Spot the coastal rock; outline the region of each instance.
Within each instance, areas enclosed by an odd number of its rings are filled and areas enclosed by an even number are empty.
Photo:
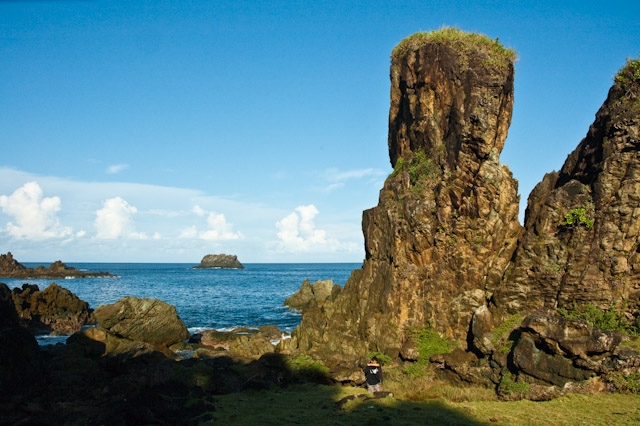
[[[506,166],[500,165],[499,156],[506,138],[513,106],[513,54],[492,39],[445,28],[445,36],[418,34],[401,42],[391,55],[391,104],[389,116],[389,153],[393,170],[380,193],[378,206],[364,212],[363,218],[366,258],[361,269],[353,272],[339,295],[322,306],[304,311],[300,325],[293,334],[300,350],[313,352],[336,362],[347,362],[369,351],[379,350],[395,358],[406,340],[406,329],[430,325],[444,337],[458,341],[465,348],[470,322],[474,311],[484,304],[498,285],[515,249],[519,234],[517,183]]]
[[[175,307],[157,299],[138,298],[132,296],[121,299],[113,304],[100,306],[94,310],[95,319],[102,328],[109,334],[132,341],[139,341],[158,346],[168,346],[188,339],[191,335],[178,315]]]
[[[284,305],[296,310],[303,310],[313,306],[322,305],[330,296],[338,294],[341,288],[338,284],[334,284],[332,280],[321,280],[311,284],[307,278],[302,284],[300,290],[284,300]]]
[[[70,278],[107,277],[113,277],[113,275],[107,272],[95,272],[81,271],[76,268],[70,267],[66,265],[59,260],[50,264],[49,267],[39,266],[35,268],[28,268],[15,260],[10,252],[0,255],[0,277],[11,278],[30,278],[34,279],[49,278],[53,279]]]
[[[44,360],[40,353],[37,341],[28,331],[19,325],[19,320],[9,288],[4,283],[0,283],[0,394],[20,392],[35,386],[40,386],[44,370]]]
[[[199,265],[193,268],[199,269],[214,268],[237,269],[244,269],[244,267],[238,260],[236,255],[218,254],[209,254],[204,256]]]
[[[92,312],[87,302],[83,301],[70,291],[53,282],[41,292],[36,284],[23,284],[22,288],[14,288],[11,294],[20,323],[35,334],[49,333],[53,331],[65,334],[70,334],[80,330],[83,326],[93,323]]]
[[[640,117],[638,110],[640,83],[637,70],[640,66],[640,60],[631,61],[619,71],[604,103],[598,111],[586,136],[567,158],[560,171],[547,174],[530,195],[525,217],[525,231],[516,250],[513,263],[494,295],[494,302],[497,307],[510,313],[544,308],[564,308],[568,310],[589,305],[606,311],[613,307],[631,316],[637,316],[640,309]]]

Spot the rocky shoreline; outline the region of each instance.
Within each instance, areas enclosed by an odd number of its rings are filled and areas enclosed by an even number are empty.
[[[41,291],[34,285],[25,284],[22,289],[10,289],[0,282],[0,404],[1,424],[77,424],[80,420],[93,424],[127,425],[132,424],[198,424],[215,409],[211,395],[259,389],[311,380],[291,370],[280,350],[287,335],[273,326],[239,329],[228,332],[206,330],[191,336],[173,306],[157,299],[126,297],[112,304],[100,306],[94,310],[70,292],[54,283]],[[39,346],[33,336],[46,330],[70,335],[64,344]],[[199,402],[185,411],[188,400]],[[326,383],[326,377],[312,378]]]
[[[41,266],[34,268],[30,268],[26,267],[13,258],[12,252],[0,255],[0,278],[46,279],[84,278],[99,277],[115,277],[111,273],[105,272],[97,272],[81,271],[76,268],[70,267],[66,265],[59,260],[52,263],[47,267]]]

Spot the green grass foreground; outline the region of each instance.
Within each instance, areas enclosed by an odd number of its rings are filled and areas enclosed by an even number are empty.
[[[349,395],[366,395],[365,389],[345,386],[298,385],[283,389],[246,392],[216,397],[214,421],[206,424],[243,425],[281,425],[286,424],[309,425],[472,425],[605,425],[640,425],[640,398],[636,395],[609,394],[593,395],[571,395],[547,402],[481,400],[461,402],[451,402],[442,397],[419,401],[407,401],[394,397],[375,399],[353,399],[342,405],[338,402]],[[478,390],[482,396],[487,393],[483,390]]]

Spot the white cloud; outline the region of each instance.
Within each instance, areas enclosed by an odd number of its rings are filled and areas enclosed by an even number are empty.
[[[122,164],[117,164],[109,166],[106,171],[109,174],[116,174],[130,167],[128,166],[130,165],[121,163]]]
[[[337,244],[337,241],[331,241],[327,239],[325,230],[315,229],[314,218],[319,212],[314,205],[309,205],[305,206],[299,206],[290,214],[275,224],[279,231],[277,235],[280,240],[280,247],[288,251],[308,251],[314,248],[325,246],[329,244]]]
[[[204,217],[206,214],[205,210],[200,207],[199,205],[195,205],[192,210],[193,212],[194,213],[199,216]]]
[[[51,238],[68,237],[72,232],[71,228],[61,226],[56,213],[61,210],[61,201],[59,197],[43,197],[43,192],[38,182],[28,182],[16,190],[10,196],[0,195],[0,206],[5,214],[13,217],[16,223],[8,222],[5,229],[12,237],[20,239],[39,240]]]
[[[242,234],[238,232],[233,232],[233,225],[227,222],[224,214],[220,214],[212,212],[208,215],[207,220],[208,230],[199,234],[199,237],[204,240],[233,240],[242,238]]]
[[[147,238],[145,234],[135,232],[132,216],[137,213],[137,208],[131,205],[125,200],[118,196],[104,201],[102,208],[96,211],[96,218],[94,224],[97,231],[97,238],[109,239],[124,238],[144,239]]]
[[[179,238],[188,239],[193,239],[197,238],[208,241],[235,240],[240,239],[244,237],[242,233],[233,231],[233,224],[227,222],[225,215],[217,212],[208,212],[196,204],[191,211],[199,217],[206,217],[206,230],[199,232],[195,225],[185,228],[180,231]]]

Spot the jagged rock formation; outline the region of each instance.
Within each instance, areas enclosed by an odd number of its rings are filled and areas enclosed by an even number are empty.
[[[55,332],[66,334],[70,334],[80,330],[85,325],[93,323],[92,311],[87,302],[83,301],[70,291],[53,283],[40,292],[38,285],[32,284],[23,284],[22,288],[14,288],[11,293],[17,315],[22,326],[28,329],[35,334],[41,334]]]
[[[193,268],[199,269],[204,268],[217,268],[240,269],[244,269],[244,266],[238,260],[236,255],[218,254],[208,254],[203,257],[200,264]]]
[[[637,314],[640,304],[640,144],[640,80],[637,61],[631,61],[618,75],[586,136],[569,156],[560,171],[547,174],[530,194],[525,221],[525,232],[518,247],[513,263],[494,299],[496,305],[511,313],[543,307],[572,309],[573,305],[592,304],[605,311],[613,307],[624,308],[631,314]]]
[[[39,266],[35,268],[28,268],[23,265],[14,259],[12,253],[0,254],[0,277],[11,278],[30,278],[34,279],[39,278],[66,278],[70,277],[75,278],[100,277],[113,277],[113,275],[107,272],[95,272],[81,271],[76,268],[70,267],[59,260],[51,263],[49,267]]]
[[[624,330],[640,329],[640,60],[629,61],[619,74],[586,137],[568,158],[560,171],[547,174],[529,197],[524,229],[517,223],[517,183],[498,159],[507,134],[513,99],[513,57],[495,41],[449,29],[412,36],[400,43],[392,55],[389,130],[389,153],[394,170],[384,183],[378,206],[363,213],[366,258],[361,270],[354,271],[342,291],[333,292],[324,305],[305,310],[299,327],[292,334],[291,349],[305,351],[326,362],[336,371],[369,351],[378,351],[410,361],[420,357],[410,332],[412,327],[427,327],[460,345],[452,353],[432,358],[442,366],[438,371],[457,382],[481,383],[503,389],[513,379],[531,384],[531,399],[546,399],[571,391],[587,392],[624,387],[625,377],[640,374],[640,352],[624,333],[604,331],[580,318],[583,312],[607,313],[609,324],[599,325]]]
[[[465,346],[471,317],[476,308],[484,305],[498,285],[515,249],[519,235],[517,183],[508,169],[499,162],[511,117],[513,101],[514,54],[492,39],[447,28],[437,33],[417,34],[401,42],[392,55],[391,74],[391,104],[389,118],[389,152],[394,172],[388,177],[380,194],[378,206],[364,212],[363,221],[366,255],[362,269],[354,272],[340,293],[334,295],[323,307],[305,312],[300,325],[294,334],[294,343],[302,350],[326,354],[327,358],[347,362],[371,349],[397,355],[410,327],[430,325],[444,336],[458,340]]]
[[[300,310],[300,311],[323,304],[331,295],[334,292],[340,292],[341,288],[338,284],[334,284],[332,280],[321,280],[311,284],[307,278],[302,284],[300,290],[284,300],[284,305],[296,310]]]

